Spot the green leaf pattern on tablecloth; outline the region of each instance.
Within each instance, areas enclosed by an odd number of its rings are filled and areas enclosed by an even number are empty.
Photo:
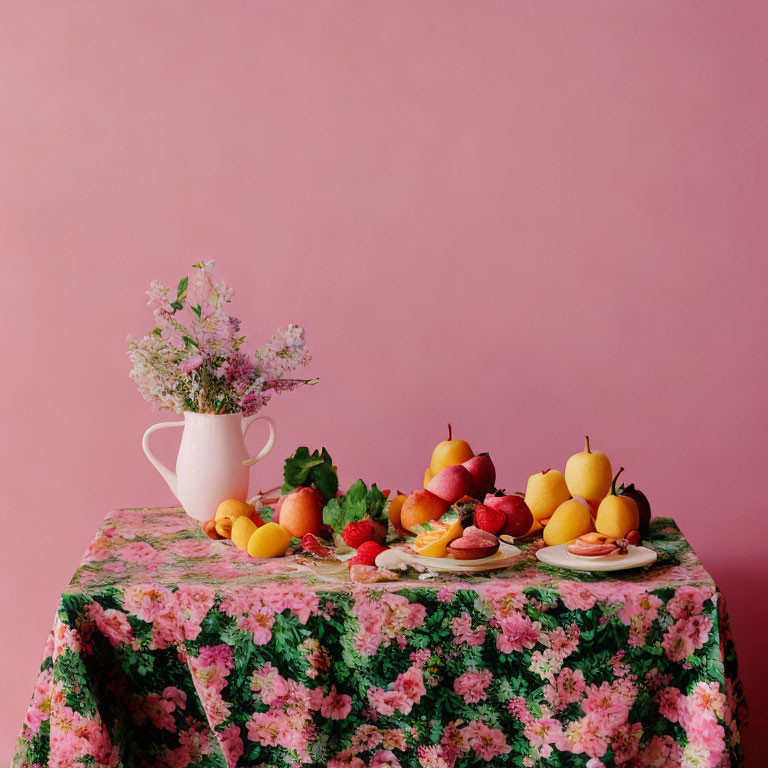
[[[649,540],[661,557],[650,570],[602,575],[567,572],[541,565],[533,557],[537,544],[527,545],[519,564],[493,575],[444,575],[426,580],[411,572],[397,582],[363,585],[321,574],[303,554],[259,564],[226,542],[208,540],[192,520],[176,510],[127,510],[110,513],[61,599],[12,766],[122,766],[182,768],[189,766],[326,766],[333,768],[459,768],[466,766],[625,766],[629,768],[732,766],[741,762],[739,731],[746,715],[723,598],[677,528],[670,519],[654,520]]]

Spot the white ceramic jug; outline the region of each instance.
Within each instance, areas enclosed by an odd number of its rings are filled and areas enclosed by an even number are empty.
[[[142,447],[147,457],[164,479],[189,516],[201,521],[213,519],[218,504],[228,498],[246,500],[248,496],[249,467],[267,456],[274,446],[275,426],[271,417],[256,415],[244,418],[239,413],[218,415],[184,412],[184,421],[166,422],[153,425],[144,433]],[[175,473],[158,460],[149,447],[151,435],[159,429],[184,426]],[[257,455],[249,460],[244,438],[246,431],[257,419],[268,422],[270,433],[267,443]]]

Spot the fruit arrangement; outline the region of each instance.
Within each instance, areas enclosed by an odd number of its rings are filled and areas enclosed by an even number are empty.
[[[570,554],[586,557],[603,557],[625,553],[629,544],[638,544],[647,530],[651,512],[647,497],[633,485],[617,485],[623,466],[614,476],[609,458],[602,452],[592,450],[587,436],[584,450],[568,458],[564,472],[549,468],[530,476],[524,493],[509,494],[496,488],[496,469],[488,453],[474,454],[468,442],[454,438],[449,424],[447,438],[435,446],[421,487],[406,495],[398,490],[390,500],[390,492],[358,480],[345,492],[340,492],[337,469],[325,448],[312,451],[302,446],[285,461],[279,499],[275,508],[229,499],[219,505],[214,519],[203,526],[209,536],[228,539],[255,558],[272,558],[294,551],[315,559],[345,562],[350,566],[374,566],[378,555],[388,549],[388,544],[405,539],[412,552],[423,557],[477,560],[495,555],[502,540],[511,541],[540,533],[548,546],[566,544]]]
[[[601,548],[605,554],[626,552],[626,544],[638,544],[648,529],[651,515],[650,505],[644,494],[633,486],[617,485],[618,478],[624,470],[622,466],[614,476],[609,458],[602,451],[591,451],[589,437],[585,437],[585,450],[571,456],[566,463],[564,474],[556,469],[546,469],[529,477],[525,495],[525,500],[534,517],[534,528],[542,531],[544,541],[549,547],[568,543],[568,552],[585,556],[599,556]]]
[[[426,557],[448,557],[461,560],[476,560],[491,556],[499,550],[499,537],[520,537],[528,533],[533,525],[533,517],[524,499],[517,495],[508,495],[496,489],[496,470],[488,452],[475,454],[467,441],[454,438],[449,424],[447,438],[436,445],[424,475],[423,488],[406,495],[399,492],[389,504],[388,519],[397,534],[409,540],[409,546],[414,553]]]

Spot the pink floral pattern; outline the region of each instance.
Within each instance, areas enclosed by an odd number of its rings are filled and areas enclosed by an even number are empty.
[[[611,578],[560,571],[539,564],[530,543],[517,564],[495,575],[442,575],[425,581],[412,572],[395,582],[363,585],[319,570],[313,560],[298,552],[266,564],[251,560],[227,542],[209,540],[181,511],[149,509],[110,512],[62,598],[21,732],[13,767],[94,765],[181,768],[192,766],[328,766],[332,768],[461,768],[480,765],[621,766],[628,768],[725,768],[741,762],[739,732],[746,715],[723,598],[674,524],[667,519],[654,520],[649,540],[661,557],[650,570],[612,574]]]

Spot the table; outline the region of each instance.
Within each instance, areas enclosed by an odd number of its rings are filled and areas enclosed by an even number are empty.
[[[655,519],[648,539],[660,558],[648,571],[610,574],[610,578],[553,569],[535,561],[536,542],[525,545],[519,563],[490,577],[407,573],[397,581],[361,584],[334,574],[302,554],[258,563],[228,542],[206,539],[196,522],[177,509],[130,509],[109,513],[61,599],[12,766],[312,766],[335,768],[449,768],[453,766],[733,766],[741,762],[739,731],[746,714],[723,598],[671,518]]]

